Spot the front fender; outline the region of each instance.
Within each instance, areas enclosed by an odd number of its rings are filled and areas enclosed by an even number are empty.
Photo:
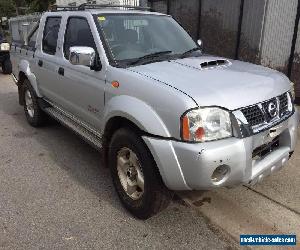
[[[19,72],[23,72],[26,76],[30,82],[35,91],[37,96],[39,97],[43,97],[42,96],[39,91],[37,82],[36,78],[34,74],[31,70],[30,67],[30,63],[26,60],[21,60],[19,64]]]
[[[159,116],[152,107],[137,98],[125,95],[120,95],[122,96],[117,96],[110,99],[107,103],[104,112],[104,120],[103,127],[102,131],[104,131],[105,126],[110,118],[117,117],[122,117],[128,119],[136,125],[142,130],[150,134],[158,136],[167,137],[165,138],[171,137],[170,133],[165,125]]]

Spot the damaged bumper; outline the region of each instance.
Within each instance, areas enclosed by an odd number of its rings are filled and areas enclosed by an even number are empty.
[[[295,112],[289,119],[268,130],[246,138],[231,138],[223,140],[196,144],[174,141],[170,141],[148,137],[143,137],[155,159],[163,179],[167,187],[172,190],[207,190],[219,187],[231,187],[242,184],[253,185],[261,181],[267,176],[281,169],[289,159],[290,154],[294,151],[297,138],[297,130],[299,121],[298,112]]]

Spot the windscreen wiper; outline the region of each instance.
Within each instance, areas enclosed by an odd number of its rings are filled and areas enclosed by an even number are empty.
[[[193,52],[197,51],[201,51],[201,48],[197,47],[196,47],[194,48],[193,48],[181,54],[180,58],[184,58],[185,57]]]
[[[148,54],[139,58],[138,59],[131,62],[130,61],[130,65],[134,65],[139,63],[145,60],[149,59],[153,59],[162,55],[164,55],[172,53],[172,51],[158,51],[160,52],[156,52],[149,54]]]

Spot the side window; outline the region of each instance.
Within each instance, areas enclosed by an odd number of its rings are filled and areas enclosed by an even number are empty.
[[[28,46],[32,48],[35,48],[36,42],[38,31],[39,29],[37,28],[30,36],[28,40]]]
[[[48,17],[45,25],[43,39],[42,44],[42,48],[45,53],[49,54],[54,55],[56,51],[58,35],[60,27],[61,21],[61,17]]]
[[[64,48],[64,54],[66,59],[70,58],[69,57],[70,51],[70,47],[77,46],[82,46],[91,47],[95,49],[96,52],[96,47],[94,39],[88,23],[86,19],[78,17],[72,17],[70,18],[69,18],[65,35]]]

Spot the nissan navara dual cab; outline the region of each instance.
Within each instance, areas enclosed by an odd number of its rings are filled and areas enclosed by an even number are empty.
[[[97,148],[102,149],[105,161],[109,166],[116,191],[123,205],[136,217],[144,220],[157,213],[168,205],[174,190],[208,190],[220,187],[232,187],[243,184],[253,185],[282,168],[294,151],[297,138],[298,114],[294,108],[290,80],[279,72],[257,65],[203,54],[200,47],[174,19],[167,15],[131,8],[127,9],[96,7],[92,9],[85,5],[77,10],[56,11],[44,13],[35,29],[31,31],[24,47],[12,46],[13,74],[19,89],[19,103],[24,106],[25,115],[30,125],[38,127],[44,124],[48,115],[56,119]]]

